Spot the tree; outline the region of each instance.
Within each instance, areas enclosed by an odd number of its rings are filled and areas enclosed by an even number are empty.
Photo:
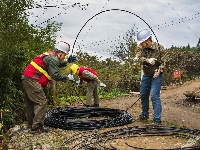
[[[111,54],[114,56],[118,57],[121,61],[125,61],[128,57],[128,59],[132,57],[134,57],[135,51],[136,51],[136,47],[134,43],[134,38],[133,38],[135,33],[134,30],[134,28],[132,28],[126,32],[124,38],[123,36],[123,41],[119,39],[119,45],[115,47],[114,46],[114,50]]]
[[[1,112],[3,112],[3,117],[1,121],[3,121],[5,130],[9,128],[17,121],[21,121],[24,119],[20,116],[24,116],[24,110],[23,106],[24,104],[22,96],[22,89],[21,78],[22,72],[25,67],[29,62],[35,55],[45,51],[52,46],[55,41],[54,36],[59,27],[60,24],[54,23],[49,24],[44,28],[34,28],[28,24],[28,13],[27,8],[33,4],[33,0],[1,0],[0,3],[0,44],[1,48],[0,53],[0,106]]]

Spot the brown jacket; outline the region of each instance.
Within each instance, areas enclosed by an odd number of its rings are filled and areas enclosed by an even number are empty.
[[[143,66],[143,70],[144,74],[146,74],[148,76],[153,76],[155,72],[156,69],[160,68],[162,73],[165,65],[165,60],[164,55],[166,51],[165,51],[163,46],[159,45],[158,44],[158,43],[153,42],[152,45],[152,47],[148,49],[146,49],[142,48],[139,44],[137,51],[136,57],[140,58],[139,59],[139,60]],[[146,60],[150,58],[156,58],[157,60],[155,64],[153,65],[147,63]]]

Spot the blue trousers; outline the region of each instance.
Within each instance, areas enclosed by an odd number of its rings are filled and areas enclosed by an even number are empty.
[[[141,115],[149,117],[149,98],[151,95],[151,99],[154,112],[153,115],[153,121],[157,122],[161,122],[162,107],[160,97],[160,92],[164,76],[164,75],[162,72],[159,77],[155,78],[154,78],[151,76],[146,76],[144,73],[143,75],[140,86],[140,93],[142,109]]]

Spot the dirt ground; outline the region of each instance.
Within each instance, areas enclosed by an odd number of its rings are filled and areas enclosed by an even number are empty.
[[[162,117],[162,126],[174,126],[178,128],[180,127],[192,129],[196,129],[200,130],[200,98],[193,101],[188,100],[183,93],[186,91],[188,91],[200,89],[200,78],[183,84],[165,87],[167,88],[161,91],[161,97],[163,110]],[[89,137],[94,134],[95,131],[83,132],[73,131],[69,131],[58,129],[50,128],[50,132],[37,135],[33,135],[28,133],[28,131],[19,132],[10,138],[10,142],[7,149],[41,149],[45,150],[64,149],[68,150],[69,149],[82,149],[81,146],[86,146],[79,144],[85,140],[85,136],[90,135]],[[188,139],[174,136],[145,136],[139,135],[134,137],[118,138],[112,140],[103,144],[111,148],[112,146],[119,150],[131,150],[136,149],[130,146],[142,147],[148,149],[167,149],[180,147],[186,144]],[[128,125],[117,127],[118,128],[125,128],[135,126],[143,126],[151,124],[153,118],[152,115],[152,107],[150,104],[150,118],[148,122],[141,122],[135,121],[140,113],[141,109],[140,100],[138,95],[133,95],[125,98],[107,99],[103,99],[99,102],[101,107],[112,108],[123,110],[127,110],[131,114],[135,120],[134,122]],[[99,133],[107,131],[117,129],[116,128],[109,128],[98,131],[98,135]],[[67,142],[65,141],[71,139],[72,142]],[[77,134],[79,138],[75,138]],[[78,147],[73,146],[78,144]],[[200,133],[197,135],[200,136]]]
[[[161,91],[161,95],[162,107],[163,110],[162,115],[162,120],[164,125],[171,124],[171,125],[175,125],[181,127],[185,127],[189,128],[200,129],[200,99],[195,99],[195,101],[192,101],[186,98],[186,97],[183,93],[186,91],[193,91],[200,90],[200,79],[195,79],[197,80],[190,81],[183,84],[169,86],[164,90]],[[128,110],[134,117],[136,120],[141,110],[140,100],[139,102],[139,96],[135,95],[132,96],[134,97],[124,98],[120,98],[112,100],[102,100],[101,102],[101,106],[104,107],[109,106],[113,108]],[[151,100],[150,103],[150,112],[153,112],[152,111]],[[152,119],[152,113],[150,115],[150,119]]]

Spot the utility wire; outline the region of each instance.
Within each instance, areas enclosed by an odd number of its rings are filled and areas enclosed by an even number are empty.
[[[85,35],[81,41],[83,42],[85,38],[88,34],[90,30],[91,30],[93,26],[94,25],[91,25]],[[101,10],[102,11],[108,3],[110,1],[108,0],[107,1]],[[93,23],[94,24],[97,19],[96,17],[95,20],[94,19]]]
[[[176,15],[180,17],[180,16],[171,5],[170,3],[166,1],[167,3],[176,14]],[[190,27],[187,25],[186,25],[188,29],[192,31]],[[195,36],[196,37],[199,39],[199,37],[195,34],[193,33]],[[184,22],[183,19],[182,22]],[[198,12],[198,14],[199,14],[199,13]]]
[[[106,39],[90,43],[84,44],[79,43],[77,44],[81,45],[81,49],[85,49],[101,45],[111,43],[116,43],[114,42],[119,41],[120,36],[118,37],[117,37],[105,40]],[[182,20],[182,22],[185,22],[186,18],[188,20],[197,19],[195,18],[200,17],[200,13],[198,13],[194,14],[194,15],[182,18],[177,19],[179,20],[174,20],[169,23],[163,23],[160,25],[153,26],[158,29],[169,27],[171,24],[172,26],[176,24],[181,23],[180,20]]]

